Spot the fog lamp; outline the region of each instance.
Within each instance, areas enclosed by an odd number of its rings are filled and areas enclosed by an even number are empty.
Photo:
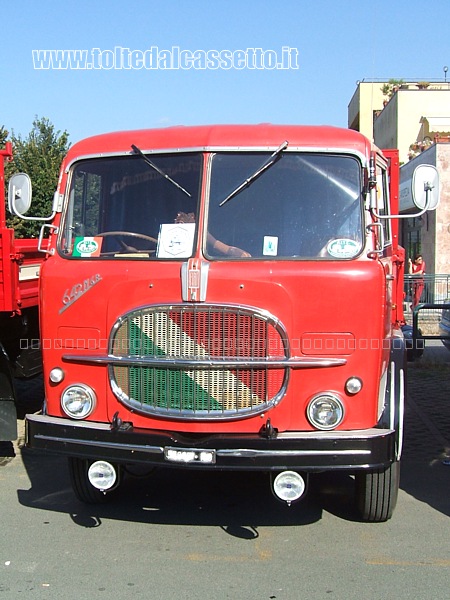
[[[316,396],[309,402],[307,410],[307,417],[311,424],[318,429],[325,430],[330,430],[335,428],[342,422],[344,415],[344,408],[342,403],[338,397],[331,393],[325,393]]]
[[[108,491],[114,486],[117,480],[117,474],[113,465],[106,461],[96,461],[89,466],[88,475],[89,482],[97,489],[103,491]]]
[[[289,505],[299,499],[304,493],[306,486],[304,479],[296,471],[284,471],[277,475],[273,482],[273,490],[276,496],[281,500],[285,501]]]
[[[76,384],[65,389],[61,397],[61,405],[64,412],[70,417],[74,419],[83,419],[90,415],[94,410],[96,403],[96,396],[93,390],[89,387],[83,384]]]

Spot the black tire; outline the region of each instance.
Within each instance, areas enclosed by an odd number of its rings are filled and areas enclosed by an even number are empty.
[[[106,493],[103,492],[94,487],[90,482],[88,476],[88,472],[90,465],[95,461],[74,457],[69,457],[68,461],[70,477],[73,490],[77,498],[81,501],[88,504],[103,504],[110,501],[114,497],[117,487],[111,491]]]
[[[362,520],[375,523],[386,521],[391,518],[397,502],[400,477],[400,464],[397,460],[387,468],[374,471],[356,473],[355,480],[356,504]]]

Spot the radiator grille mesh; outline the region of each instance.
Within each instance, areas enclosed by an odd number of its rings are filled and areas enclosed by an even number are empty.
[[[286,376],[285,369],[251,368],[251,359],[286,359],[285,343],[278,327],[266,316],[252,311],[221,306],[181,306],[147,307],[128,314],[116,325],[111,342],[111,354],[115,357],[131,357],[139,359],[132,365],[113,365],[111,369],[112,387],[119,399],[132,408],[145,413],[185,419],[200,418],[210,419],[239,417],[262,412],[273,403],[283,387]],[[202,361],[203,366],[210,361],[210,367],[187,369],[177,363],[183,360]],[[220,361],[242,359],[247,365],[237,368],[220,367]],[[167,365],[149,366],[144,362],[146,358],[162,359]]]

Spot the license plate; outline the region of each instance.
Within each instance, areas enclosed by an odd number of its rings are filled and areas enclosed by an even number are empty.
[[[214,464],[216,460],[215,450],[193,449],[184,449],[168,447],[164,447],[164,456],[167,461],[181,463],[191,463]]]

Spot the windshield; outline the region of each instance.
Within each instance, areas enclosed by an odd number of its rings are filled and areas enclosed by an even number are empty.
[[[200,154],[179,154],[151,155],[151,161],[158,170],[148,165],[141,154],[122,157],[95,158],[75,163],[71,173],[68,205],[66,209],[64,225],[59,243],[59,251],[72,258],[186,258],[193,254],[196,224],[190,216],[196,214],[199,195],[202,158]]]
[[[247,180],[261,165],[261,153],[239,153],[216,154],[212,160],[209,209],[208,218],[207,255],[212,258],[224,258],[220,248],[223,242],[233,249],[227,253],[229,258],[315,258],[320,259],[351,258],[359,254],[363,245],[360,163],[354,157],[343,155],[284,152],[274,164],[243,189],[228,202],[222,203],[242,182]]]

